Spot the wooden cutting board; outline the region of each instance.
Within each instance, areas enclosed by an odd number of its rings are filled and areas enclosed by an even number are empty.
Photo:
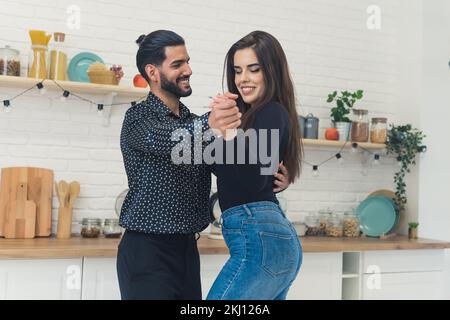
[[[4,234],[5,238],[13,239],[20,238],[35,238],[36,212],[36,206],[34,201],[27,200],[27,184],[23,183],[19,183],[17,190],[17,195],[16,200],[9,201],[6,207],[6,213],[4,229]]]
[[[35,236],[40,237],[46,237],[51,235],[52,198],[53,190],[53,171],[49,169],[28,167],[13,167],[9,168],[3,168],[1,172],[0,195],[0,236],[3,236],[4,226],[4,222],[6,214],[6,206],[8,202],[16,200],[17,196],[17,188],[20,183],[25,183],[28,187],[28,199],[33,200],[36,205],[36,217]]]

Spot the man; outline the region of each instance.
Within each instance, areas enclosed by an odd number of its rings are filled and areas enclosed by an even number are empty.
[[[119,283],[122,299],[201,299],[200,268],[200,260],[195,235],[206,228],[212,220],[208,210],[208,201],[210,193],[211,175],[210,169],[205,164],[186,164],[176,165],[171,160],[171,152],[180,141],[172,141],[171,137],[174,130],[183,129],[193,135],[196,130],[216,129],[223,135],[227,129],[237,128],[240,124],[240,114],[235,101],[237,96],[228,93],[216,98],[213,110],[199,117],[192,114],[186,106],[180,102],[180,98],[189,96],[192,92],[189,81],[192,71],[189,65],[189,58],[183,38],[171,31],[159,30],[138,38],[139,49],[136,58],[138,70],[150,85],[150,92],[146,100],[130,108],[125,115],[121,135],[121,146],[129,187],[129,191],[122,207],[120,225],[126,229],[118,248],[117,267]]]

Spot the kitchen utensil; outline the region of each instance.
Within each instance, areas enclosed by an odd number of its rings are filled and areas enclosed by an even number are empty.
[[[391,199],[383,196],[373,196],[367,198],[360,204],[356,210],[360,223],[360,229],[366,236],[377,237],[388,234],[394,226],[396,222],[396,211]]]
[[[53,171],[48,169],[29,167],[11,167],[9,168],[2,168],[1,173],[0,196],[0,236],[3,236],[4,225],[4,221],[6,214],[6,206],[8,202],[16,200],[17,196],[17,188],[20,183],[27,183],[29,198],[35,202],[36,206],[36,228],[35,237],[46,237],[51,235],[51,230],[53,183]],[[40,186],[38,184],[40,178]],[[36,188],[41,190],[35,190]]]
[[[80,184],[78,181],[74,181],[70,183],[69,188],[69,207],[72,208],[75,201],[78,197],[80,192]]]
[[[4,230],[4,236],[11,239],[18,238],[35,238],[36,206],[34,201],[27,200],[27,183],[19,183],[17,190],[17,195],[16,199],[7,203],[6,216]]]
[[[68,207],[69,191],[69,184],[64,180],[62,180],[58,183],[59,191],[62,203],[62,207]]]
[[[74,56],[71,60],[69,64],[67,72],[70,80],[72,81],[85,82],[90,83],[90,80],[87,71],[90,65],[96,62],[100,62],[103,63],[103,61],[100,57],[93,53],[87,52],[83,52]]]

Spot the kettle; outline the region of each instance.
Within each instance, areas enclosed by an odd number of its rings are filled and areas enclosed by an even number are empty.
[[[305,117],[304,133],[303,137],[306,139],[318,139],[319,119],[316,117],[311,113]]]

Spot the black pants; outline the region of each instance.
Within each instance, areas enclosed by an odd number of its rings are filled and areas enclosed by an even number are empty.
[[[117,265],[118,280],[122,299],[127,300],[131,299],[146,300],[201,300],[200,261],[195,234],[185,235],[154,235],[129,231],[125,231],[118,248]]]

